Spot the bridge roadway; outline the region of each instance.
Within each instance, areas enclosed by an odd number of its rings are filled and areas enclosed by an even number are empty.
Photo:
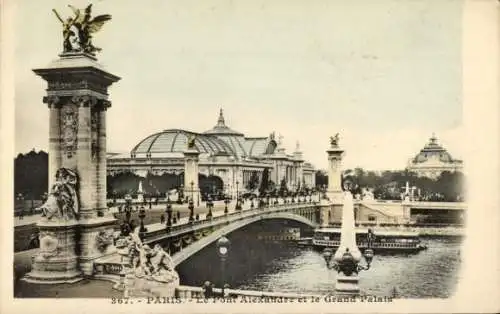
[[[187,217],[183,217],[167,231],[165,224],[157,223],[146,225],[147,231],[144,236],[144,242],[150,246],[159,243],[166,244],[165,248],[172,256],[176,266],[223,235],[260,220],[269,219],[285,219],[298,221],[314,228],[319,225],[319,210],[325,204],[320,204],[316,201],[306,202],[298,202],[292,203],[289,197],[286,204],[282,200],[278,200],[278,204],[268,207],[252,209],[248,200],[242,207],[242,211],[235,211],[234,206],[228,206],[229,213],[225,215],[222,209],[212,211],[213,217],[209,219],[205,219],[189,222]],[[411,208],[438,208],[455,209],[466,208],[466,203],[416,202],[409,202]],[[401,206],[403,202],[383,202],[376,200],[372,201],[364,201],[360,203],[368,203],[372,206]],[[106,257],[101,258],[95,263],[102,264],[120,264],[117,254]]]
[[[188,221],[188,217],[181,218],[180,223],[171,227],[168,233],[164,224],[156,223],[147,226],[147,231],[144,237],[144,243],[151,245],[162,242],[168,239],[177,242],[180,250],[172,255],[175,264],[177,265],[204,247],[215,241],[223,235],[260,220],[269,219],[285,219],[297,221],[306,224],[313,228],[318,227],[317,202],[303,203],[291,203],[285,204],[281,203],[270,207],[252,209],[248,207],[240,211],[232,211],[225,215],[223,211],[213,212],[213,218],[190,222]],[[188,244],[184,248],[182,244]]]
[[[249,204],[245,204],[244,208],[240,211],[235,211],[234,206],[228,214],[224,214],[223,210],[213,211],[213,218],[189,222],[187,217],[183,218],[167,232],[165,224],[158,223],[152,224],[146,226],[147,230],[143,238],[143,242],[151,246],[157,243],[161,243],[165,250],[170,253],[176,266],[222,236],[247,225],[265,219],[285,219],[297,221],[306,224],[313,228],[318,227],[319,217],[316,213],[320,208],[317,202],[286,203],[280,202],[279,204],[268,207],[251,209]],[[113,280],[113,277],[119,274],[122,267],[119,254],[113,254],[98,259],[95,263],[96,278],[107,279]]]

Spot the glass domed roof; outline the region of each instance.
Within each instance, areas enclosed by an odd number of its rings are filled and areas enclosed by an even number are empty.
[[[186,150],[189,137],[195,136],[195,148],[201,153],[205,153],[211,155],[226,155],[237,156],[229,145],[215,136],[207,134],[200,134],[178,129],[169,129],[149,136],[141,141],[132,149],[131,154],[136,155],[136,156],[149,153],[153,157],[167,153],[181,153]]]
[[[224,110],[220,109],[219,117],[216,125],[211,129],[207,131],[203,132],[204,134],[225,135],[230,135],[239,137],[243,137],[245,135],[241,133],[231,129],[225,124],[225,120],[223,115],[223,111]]]

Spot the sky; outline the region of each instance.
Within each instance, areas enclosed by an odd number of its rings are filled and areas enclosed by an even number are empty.
[[[102,0],[98,1],[71,1],[81,9],[92,2],[94,14],[112,14],[112,19],[94,37],[94,44],[104,50],[98,55],[99,62],[110,72],[121,77],[109,90],[112,106],[107,112],[108,151],[128,152],[142,139],[163,129],[178,128],[202,132],[216,125],[219,109],[223,108],[227,126],[251,137],[268,135],[273,131],[283,135],[283,143],[290,154],[298,141],[306,159],[319,168],[326,168],[330,136],[340,132],[340,146],[346,150],[344,161],[345,168],[361,167],[374,170],[404,168],[408,160],[424,146],[433,132],[454,158],[461,159],[465,151],[461,144],[464,133],[462,122],[462,62],[461,47],[462,0],[355,0],[351,1],[319,0],[314,1],[296,0],[232,0],[152,0],[145,2],[125,0]],[[15,153],[26,152],[34,148],[48,150],[48,108],[42,101],[47,84],[31,70],[47,66],[62,51],[62,27],[50,9],[55,8],[63,18],[72,14],[67,1],[43,0],[18,0],[16,9],[15,82]]]

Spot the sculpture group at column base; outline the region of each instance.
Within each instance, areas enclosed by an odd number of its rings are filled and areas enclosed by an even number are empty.
[[[337,279],[336,288],[335,286],[336,295],[341,296],[355,296],[359,295],[360,291],[358,283],[359,283],[359,276],[355,275],[349,276],[338,274]]]

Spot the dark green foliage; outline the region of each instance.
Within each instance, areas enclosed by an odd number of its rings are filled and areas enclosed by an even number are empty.
[[[41,199],[43,194],[48,191],[48,154],[43,151],[36,152],[33,150],[26,154],[19,154],[14,161],[14,191],[15,195],[23,194],[25,200],[32,199]]]

